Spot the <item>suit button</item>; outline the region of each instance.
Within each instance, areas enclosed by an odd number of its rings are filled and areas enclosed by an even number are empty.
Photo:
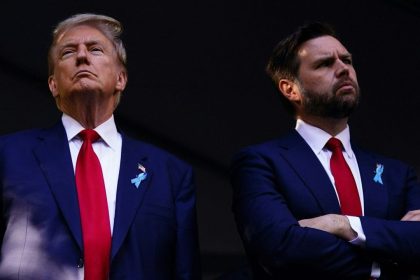
[[[79,268],[83,268],[84,265],[83,258],[80,258],[78,263],[77,266]]]

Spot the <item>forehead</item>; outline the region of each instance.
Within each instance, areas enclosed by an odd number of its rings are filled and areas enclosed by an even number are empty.
[[[348,50],[335,38],[331,36],[322,36],[307,41],[303,43],[300,47],[298,51],[298,57],[301,59],[308,58],[312,58],[339,55],[337,56],[345,55],[349,54]]]
[[[78,26],[71,27],[63,32],[59,35],[56,41],[56,45],[76,44],[90,42],[100,42],[104,44],[112,44],[110,40],[97,28],[93,26],[89,25],[76,25]]]

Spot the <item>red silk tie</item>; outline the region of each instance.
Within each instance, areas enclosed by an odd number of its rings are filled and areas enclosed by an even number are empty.
[[[335,185],[338,195],[341,207],[341,211],[343,215],[358,216],[362,216],[362,212],[360,198],[358,192],[356,183],[351,171],[348,165],[343,156],[342,149],[342,145],[341,141],[336,138],[330,138],[327,143],[326,148],[333,152],[330,160],[330,165],[331,171],[335,181]]]
[[[101,166],[99,160],[92,147],[92,143],[99,139],[99,135],[93,129],[87,129],[80,132],[79,135],[83,141],[83,144],[78,155],[76,166],[76,182],[80,213],[83,237],[84,257],[84,280],[104,280],[108,279],[110,258],[111,238],[109,216],[104,181]]]

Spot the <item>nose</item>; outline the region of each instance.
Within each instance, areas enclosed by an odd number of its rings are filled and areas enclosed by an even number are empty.
[[[339,77],[344,75],[348,75],[350,70],[350,68],[349,64],[345,63],[340,59],[337,59],[336,63],[337,65],[336,75]]]
[[[80,46],[77,51],[76,61],[77,65],[84,64],[90,64],[89,55],[88,56],[88,51],[85,46]]]

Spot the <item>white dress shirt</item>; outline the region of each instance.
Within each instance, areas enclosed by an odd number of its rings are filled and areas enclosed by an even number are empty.
[[[116,196],[120,165],[122,142],[121,136],[118,132],[112,115],[108,120],[94,129],[101,137],[99,140],[92,144],[94,152],[96,153],[100,162],[104,178],[110,223],[111,234],[112,234],[115,214]],[[62,122],[66,132],[70,150],[74,172],[76,165],[77,157],[83,142],[77,134],[85,128],[74,119],[64,113],[62,117]]]
[[[114,222],[116,201],[117,188],[120,165],[122,142],[121,136],[118,132],[112,115],[109,119],[94,129],[99,134],[100,139],[92,144],[93,149],[97,156],[100,162],[102,170],[106,192],[111,233],[112,235]],[[76,168],[77,157],[83,142],[78,135],[78,133],[85,129],[83,126],[70,116],[63,114],[62,118],[62,122],[66,132],[70,150],[74,173]],[[77,280],[84,280],[84,267],[80,267],[78,271]]]
[[[325,147],[327,142],[332,136],[326,132],[299,119],[297,119],[296,128],[297,131],[307,143],[313,151],[321,163],[329,177],[333,185],[338,201],[339,199],[335,185],[335,181],[330,168],[330,160],[333,153]],[[358,164],[350,144],[350,138],[349,127],[347,126],[344,130],[334,137],[340,140],[343,145],[343,156],[350,168],[356,183],[362,209],[362,213],[364,213],[364,201],[362,185]]]
[[[295,129],[310,147],[317,157],[328,175],[340,203],[338,195],[335,185],[335,181],[330,168],[330,160],[333,153],[325,147],[327,142],[332,136],[318,127],[313,126],[298,118]],[[343,153],[344,158],[349,166],[356,183],[362,209],[362,215],[364,215],[364,200],[363,191],[360,173],[356,157],[351,147],[350,140],[350,134],[348,124],[346,128],[334,137],[340,140],[344,148]],[[347,216],[351,226],[358,236],[354,239],[350,241],[351,243],[362,247],[366,242],[366,238],[361,225],[360,218],[351,216]],[[371,276],[375,278],[379,277],[380,271],[378,264],[374,263],[372,267],[372,272]]]

